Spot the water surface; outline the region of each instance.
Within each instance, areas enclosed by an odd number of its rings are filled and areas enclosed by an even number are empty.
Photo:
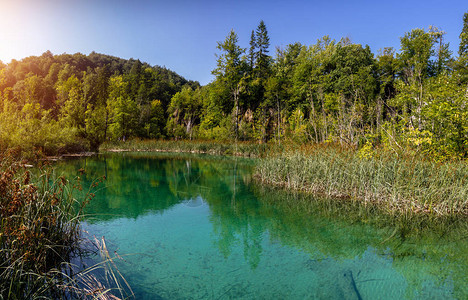
[[[58,163],[58,171],[70,175],[82,167],[87,172],[80,177],[85,187],[100,176],[106,176],[106,181],[94,190],[96,196],[87,206],[87,217],[82,226],[92,236],[105,237],[110,253],[117,253],[124,258],[116,260],[119,270],[132,287],[137,299],[411,299],[440,299],[465,298],[468,294],[466,285],[468,254],[466,236],[429,234],[413,238],[396,234],[393,226],[378,226],[361,217],[352,218],[330,205],[312,206],[298,205],[295,196],[257,186],[252,179],[253,160],[231,159],[204,156],[126,153],[103,155]]]

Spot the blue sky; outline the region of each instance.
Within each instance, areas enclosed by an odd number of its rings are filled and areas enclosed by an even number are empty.
[[[86,54],[94,51],[124,58],[136,58],[154,65],[165,66],[185,77],[207,85],[212,79],[211,70],[215,68],[216,42],[224,39],[232,28],[239,36],[241,47],[248,47],[251,30],[256,28],[260,20],[264,20],[270,35],[270,53],[274,54],[276,46],[284,47],[296,41],[306,45],[313,44],[325,34],[338,41],[341,37],[349,37],[354,43],[368,44],[375,54],[382,47],[393,47],[399,50],[399,38],[414,28],[426,28],[430,25],[434,25],[447,32],[446,38],[455,54],[458,49],[463,14],[468,11],[468,1],[345,1],[339,0],[317,1],[254,1],[209,1],[158,0],[154,1],[88,0],[75,1],[59,0],[0,0],[0,59],[4,62],[32,55],[39,55],[48,50],[55,54],[80,52]]]

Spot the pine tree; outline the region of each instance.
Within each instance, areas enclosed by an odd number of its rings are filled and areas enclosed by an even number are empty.
[[[263,20],[261,20],[257,28],[255,33],[256,37],[256,44],[257,48],[256,57],[256,68],[258,76],[263,79],[266,79],[269,71],[270,63],[270,57],[268,54],[269,50],[270,42],[267,29]]]
[[[459,56],[458,60],[455,65],[456,65],[456,69],[460,79],[460,83],[464,84],[468,82],[468,13],[465,13],[463,20],[463,28],[460,34]]]
[[[464,14],[463,21],[463,27],[462,31],[459,36],[460,40],[459,50],[459,54],[460,58],[462,56],[468,55],[468,12]]]
[[[256,53],[255,53],[257,46],[254,30],[253,29],[251,33],[250,46],[248,55],[249,65],[249,66],[252,71],[255,65],[255,59]]]

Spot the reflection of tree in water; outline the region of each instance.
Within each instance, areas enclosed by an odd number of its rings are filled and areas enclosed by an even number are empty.
[[[222,254],[226,258],[230,255],[233,248],[240,242],[243,247],[244,256],[252,268],[256,268],[260,260],[262,249],[262,241],[265,229],[264,221],[256,217],[258,202],[251,197],[251,193],[246,183],[250,180],[249,176],[245,176],[245,169],[239,167],[237,161],[221,171],[225,171],[218,175],[222,180],[217,182],[217,186],[209,191],[204,197],[210,205],[211,214],[210,219],[213,225],[214,231],[217,236],[215,243]]]
[[[99,176],[106,176],[105,188],[99,188],[96,198],[87,208],[87,213],[93,215],[95,220],[100,221],[123,217],[135,218],[142,213],[149,211],[161,211],[169,208],[184,201],[200,197],[209,204],[211,213],[210,218],[216,235],[215,243],[222,254],[227,258],[235,246],[242,245],[244,249],[244,256],[253,269],[258,265],[262,251],[262,242],[265,224],[264,219],[259,219],[256,212],[258,204],[252,197],[246,185],[250,182],[251,169],[246,165],[235,160],[230,162],[208,160],[193,158],[173,159],[161,158],[154,156],[138,156],[122,154],[117,155],[105,155],[66,162],[57,166],[61,173],[68,174],[76,174],[77,169],[84,168],[86,172],[82,177],[84,187],[89,186],[92,181]]]
[[[100,186],[96,192],[96,198],[87,205],[87,214],[93,215],[96,220],[108,220],[123,217],[135,218],[139,215],[149,211],[161,211],[179,203],[181,200],[172,193],[166,183],[166,170],[164,166],[166,160],[132,157],[128,157],[124,155],[105,155],[95,157],[72,161],[57,166],[58,172],[65,174],[76,174],[76,170],[82,168],[86,170],[86,173],[82,175],[82,182],[85,191],[94,179],[100,176],[107,174],[103,186]]]
[[[424,240],[403,241],[396,235],[389,239],[395,229],[391,227],[378,228],[367,224],[371,217],[359,209],[349,209],[339,201],[306,201],[297,196],[261,188],[251,184],[251,169],[243,163],[199,159],[195,157],[187,157],[176,159],[159,158],[155,156],[118,155],[101,156],[71,161],[58,165],[58,173],[77,174],[77,169],[84,168],[87,172],[82,177],[84,186],[100,176],[107,174],[106,188],[99,188],[96,199],[89,204],[87,213],[94,214],[96,219],[107,220],[123,216],[133,218],[149,211],[160,212],[184,201],[201,197],[210,207],[209,219],[213,227],[214,243],[225,258],[228,258],[236,247],[242,247],[245,260],[250,264],[251,268],[256,268],[260,262],[263,251],[262,247],[265,237],[284,246],[289,246],[309,253],[312,261],[319,261],[324,258],[337,260],[352,259],[362,256],[370,246],[380,254],[389,253],[394,260],[392,265],[409,279],[415,277],[403,262],[405,257],[426,257],[432,261],[430,273],[454,277],[456,289],[463,289],[460,293],[464,294],[463,279],[466,274],[466,264],[468,252],[466,239],[457,242],[458,247],[440,243],[441,235],[426,236]],[[415,260],[415,264],[421,264],[421,268],[429,266],[421,260]]]
[[[242,242],[245,258],[253,268],[259,264],[262,249],[261,244],[264,230],[262,222],[258,222],[257,218],[250,218],[254,214],[256,202],[249,198],[250,193],[243,182],[250,180],[250,170],[236,161],[230,163],[191,159],[183,160],[167,160],[164,166],[169,189],[173,195],[182,200],[194,199],[200,196],[210,207],[211,214],[210,218],[216,235],[215,243],[220,251],[226,258],[230,255],[233,248]]]

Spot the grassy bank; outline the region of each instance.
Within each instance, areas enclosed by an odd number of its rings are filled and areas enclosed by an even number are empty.
[[[86,201],[77,201],[74,196],[74,189],[79,188],[78,181],[70,181],[62,177],[54,177],[51,168],[42,168],[34,171],[20,162],[15,154],[9,153],[0,153],[0,211],[1,215],[0,234],[0,299],[38,299],[88,298],[96,296],[100,299],[104,299],[109,291],[90,271],[95,270],[99,265],[86,269],[72,265],[72,261],[91,249],[87,247],[81,237],[80,221],[83,215],[82,209]]]
[[[264,157],[270,149],[269,145],[265,144],[260,144],[252,142],[229,142],[223,143],[212,141],[196,140],[192,141],[184,140],[177,141],[171,140],[145,140],[134,139],[124,142],[107,142],[100,146],[100,151],[148,151],[171,152],[198,153],[203,153],[217,155],[231,155],[247,157]]]
[[[382,152],[369,156],[353,150],[344,150],[338,147],[330,146],[316,146],[314,147],[304,147],[298,151],[287,151],[259,160],[255,172],[259,181],[266,184],[283,187],[292,190],[298,190],[349,201],[357,201],[364,205],[374,205],[384,212],[394,214],[425,214],[438,216],[457,215],[468,215],[468,163],[461,161],[440,163],[413,156],[398,155],[388,152]]]

